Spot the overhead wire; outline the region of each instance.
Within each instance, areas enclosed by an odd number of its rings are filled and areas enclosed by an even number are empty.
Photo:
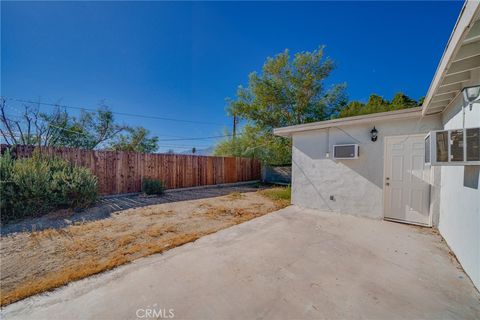
[[[113,114],[134,117],[149,119],[179,122],[198,124],[207,125],[224,125],[224,123],[219,123],[213,122],[192,120],[175,118],[157,116],[155,115],[147,115],[132,113],[113,111],[109,110]],[[4,99],[23,103],[27,103],[47,106],[71,109],[91,111],[95,112],[98,110],[90,108],[67,105],[49,103],[24,99],[2,96]]]
[[[164,139],[160,138],[159,141],[165,142],[170,141],[205,140],[220,138],[233,137],[233,135],[222,135],[202,137],[183,137],[168,135],[162,135],[165,136],[176,137],[172,138]],[[78,107],[73,107],[64,105],[52,104],[43,103],[20,99],[11,98],[3,96],[4,99],[7,99],[25,103],[34,103],[45,104],[50,106],[54,106],[64,108],[71,108],[87,110],[95,111],[94,109],[90,109]],[[49,126],[62,130],[77,134],[88,135],[82,132],[74,131],[64,128],[50,124]],[[8,105],[8,107],[16,110],[20,114],[22,113],[16,108],[14,106]],[[20,119],[24,119],[21,115],[17,116],[11,116]],[[111,112],[114,114],[119,114],[118,112]],[[240,132],[237,136],[241,136]],[[161,134],[156,136],[162,136]],[[125,113],[120,113],[121,115]]]
[[[202,145],[195,145],[197,146],[189,145],[168,144],[160,144],[162,143],[158,144],[158,147],[173,148],[185,149],[198,148],[206,148],[210,146]],[[71,130],[50,124],[49,125],[49,126],[73,133],[77,134],[86,135],[88,135],[87,134],[83,132],[79,132]],[[19,132],[15,132],[15,135],[12,135],[7,132],[5,134],[11,137],[19,138],[21,136]],[[6,114],[10,118],[15,118],[21,120],[23,119],[23,117],[18,115],[12,115]],[[15,109],[18,111],[16,108]]]
[[[210,146],[202,146],[167,144],[162,144],[162,142],[196,140],[207,140],[220,138],[233,137],[230,133],[226,135],[222,135],[202,137],[183,137],[168,135],[162,135],[165,136],[175,137],[174,138],[164,139],[159,139],[158,147],[173,148],[181,148],[185,149],[194,148],[205,148]],[[210,122],[181,119],[153,116],[130,113],[111,111],[114,114],[126,116],[171,121],[201,124],[224,125],[218,123]],[[91,111],[95,112],[95,109],[67,105],[47,103],[38,101],[2,96],[3,99],[20,102],[61,108],[81,110]],[[75,131],[51,124],[49,124],[50,127],[80,135],[88,135],[87,133]],[[19,119],[24,119],[21,115],[21,111],[14,107],[15,106],[8,105],[8,107],[13,109],[19,113],[15,116],[8,115],[11,117]],[[240,132],[237,136],[241,136]]]
[[[183,138],[169,139],[159,139],[162,141],[177,141],[194,140],[207,140],[211,139],[229,137],[233,137],[233,135],[220,135],[218,136],[200,137]]]

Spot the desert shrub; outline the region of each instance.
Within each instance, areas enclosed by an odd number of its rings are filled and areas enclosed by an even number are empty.
[[[143,192],[148,195],[159,195],[164,193],[165,187],[164,182],[160,180],[156,179],[152,179],[146,178],[142,180],[142,192]]]
[[[54,190],[56,197],[55,201],[58,206],[73,208],[85,208],[95,201],[97,196],[97,178],[86,168],[78,167],[71,165],[63,166],[54,171],[52,175],[52,190]]]
[[[16,193],[16,185],[12,183],[11,178],[12,174],[12,170],[14,162],[10,154],[9,150],[5,150],[7,151],[2,155],[0,155],[0,211],[2,219],[5,214],[6,209],[12,207],[14,203],[14,197]]]
[[[76,166],[64,160],[53,157],[49,157],[36,153],[30,158],[14,160],[7,151],[0,159],[1,168],[0,198],[1,222],[32,216],[38,216],[54,209],[61,208],[84,208],[94,202],[97,196],[97,179],[88,169]]]

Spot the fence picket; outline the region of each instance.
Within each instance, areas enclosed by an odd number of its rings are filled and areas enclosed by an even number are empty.
[[[57,156],[77,165],[89,168],[93,174],[97,176],[99,193],[105,195],[137,192],[141,192],[141,182],[143,178],[153,178],[163,180],[169,189],[226,183],[259,180],[261,172],[261,163],[255,159],[227,157],[203,156],[172,154],[148,154],[114,151],[84,150],[85,149],[42,147],[39,151],[44,154]],[[11,153],[18,158],[30,157],[36,147],[19,145],[11,148]],[[0,145],[2,154],[8,147],[5,145]]]

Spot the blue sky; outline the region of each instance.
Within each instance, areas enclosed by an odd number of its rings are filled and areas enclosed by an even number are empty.
[[[225,116],[225,98],[234,97],[238,84],[246,85],[248,73],[260,70],[265,59],[288,48],[292,52],[315,50],[320,45],[326,45],[326,54],[337,62],[337,68],[329,79],[330,83],[346,82],[349,99],[366,100],[372,92],[389,98],[399,90],[417,99],[425,95],[451,31],[462,6],[462,2],[227,2],[140,2],[1,2],[1,95],[8,97],[27,99],[39,99],[43,102],[95,108],[102,99],[115,111],[216,123],[206,125],[117,116],[118,121],[134,125],[143,125],[161,138],[182,137],[202,137],[222,134],[225,127],[230,128],[232,120]],[[169,149],[171,145],[200,148],[214,144],[214,140],[162,142],[160,150]]]

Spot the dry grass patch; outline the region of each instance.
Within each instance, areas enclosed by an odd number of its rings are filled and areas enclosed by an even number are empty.
[[[116,241],[119,247],[122,247],[130,244],[134,242],[135,238],[134,236],[130,235],[125,235],[121,237]]]
[[[122,211],[113,214],[107,219],[76,224],[62,229],[49,229],[30,233],[26,232],[2,237],[0,242],[1,276],[1,304],[5,305],[32,295],[53,289],[79,279],[105,271],[139,258],[164,251],[195,240],[200,237],[273,211],[285,205],[285,201],[273,198],[262,191],[246,193],[234,193],[221,197],[162,204]]]
[[[151,237],[157,237],[163,234],[163,228],[159,226],[154,226],[156,227],[151,227],[146,230],[146,234]]]
[[[155,238],[170,232],[174,233],[178,230],[173,226],[154,226],[149,228],[144,232],[150,237]]]
[[[151,207],[146,207],[145,210],[142,211],[141,215],[146,217],[149,216],[161,215],[168,216],[174,214],[173,210],[164,211],[160,210],[159,210],[153,206]]]
[[[242,193],[238,192],[233,192],[229,194],[226,198],[228,200],[235,200],[243,198],[245,196]]]
[[[279,209],[287,206],[290,205],[291,201],[291,187],[289,186],[287,187],[279,187],[267,189],[260,191],[261,194],[275,202],[275,203]]]
[[[75,238],[77,239],[69,239],[63,242],[64,251],[66,256],[72,258],[81,253],[96,254],[98,251],[98,241],[84,241],[84,240],[80,238]]]

